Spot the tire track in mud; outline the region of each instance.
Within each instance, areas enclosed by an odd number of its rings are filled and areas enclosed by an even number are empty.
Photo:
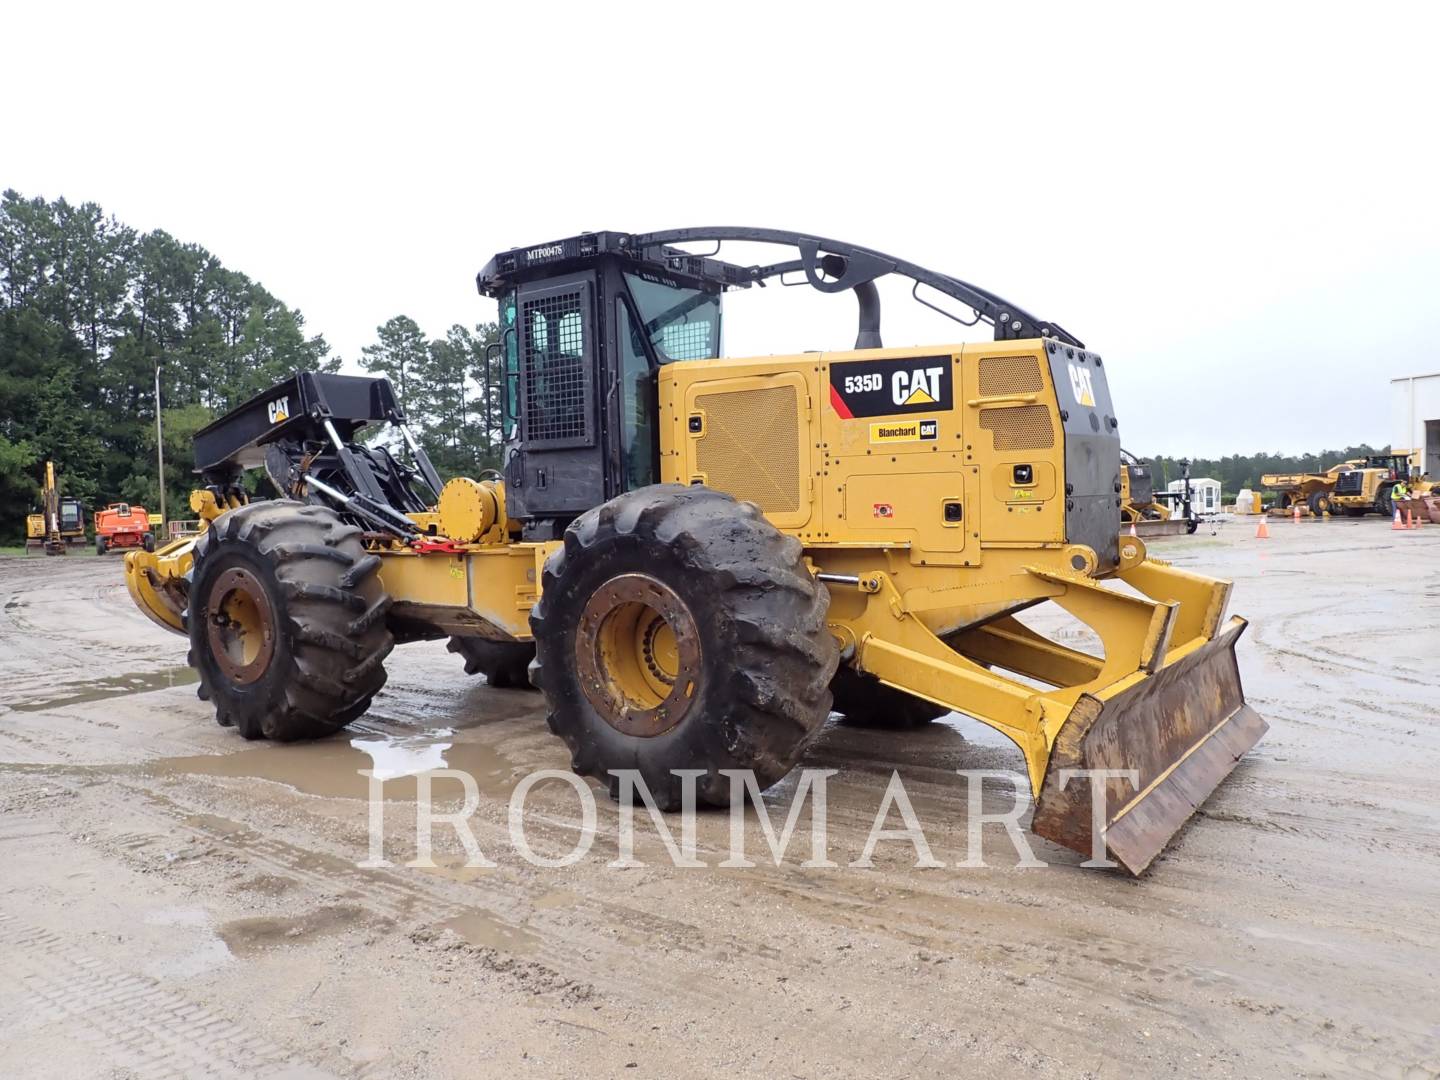
[[[132,825],[138,810],[156,824],[154,833],[130,831],[109,838],[116,855],[154,864],[154,843],[171,840],[178,830],[257,871],[291,880],[329,901],[338,897],[392,923],[416,945],[449,949],[457,943],[439,936],[447,922],[479,912],[536,939],[534,953],[511,956],[489,948],[471,949],[478,962],[510,980],[517,988],[566,1006],[587,1002],[596,994],[625,1007],[650,1008],[661,999],[698,1016],[713,1016],[717,1001],[723,1001],[728,1025],[763,1031],[783,1004],[785,982],[826,966],[827,956],[789,954],[761,941],[747,940],[594,896],[578,896],[557,921],[525,916],[535,894],[551,890],[510,876],[456,881],[415,870],[364,868],[341,856],[269,837],[233,820],[202,812],[188,812],[168,795],[124,800]],[[857,1037],[842,1015],[807,1015],[805,1019],[821,1042],[848,1041],[865,1060],[886,1061],[894,1054],[883,1038]],[[876,880],[868,879],[840,891],[846,906],[873,909]],[[878,918],[867,927],[872,934],[915,947],[921,940]],[[928,931],[923,942],[930,949],[964,948],[959,932],[944,944]],[[715,883],[725,894],[754,887],[751,870],[743,880]],[[1055,1063],[1054,1059],[1027,1045],[1005,1041],[1014,1053]],[[194,857],[183,852],[165,865],[183,874]],[[655,867],[662,849],[656,839],[653,853],[637,844],[637,854]],[[670,972],[642,960],[646,954],[666,956]],[[934,1008],[943,1010],[946,996],[937,985],[929,996]],[[626,872],[640,877],[642,889],[655,881],[649,870]],[[794,877],[796,869],[787,865],[774,873]],[[676,978],[676,960],[686,975]],[[580,967],[584,978],[570,976]],[[826,927],[841,925],[824,918]]]
[[[184,851],[156,853],[157,846],[175,848],[173,837],[177,832],[205,848],[306,888],[318,896],[337,896],[400,928],[418,944],[428,944],[453,921],[478,915],[505,932],[534,939],[534,953],[518,955],[519,965],[505,965],[499,951],[480,946],[481,961],[502,970],[527,992],[555,992],[564,1001],[588,1001],[597,987],[563,973],[574,968],[577,952],[587,958],[586,969],[615,973],[602,983],[606,992],[691,997],[696,1008],[709,1004],[709,993],[701,987],[680,987],[628,969],[627,959],[640,940],[704,958],[717,948],[757,958],[774,953],[733,938],[707,938],[693,925],[583,895],[564,910],[564,925],[540,923],[528,915],[535,895],[552,891],[550,885],[536,887],[508,876],[460,881],[417,869],[360,867],[353,859],[280,840],[228,818],[200,810],[187,810],[168,796],[143,789],[133,798],[115,798],[111,812],[132,827],[105,838],[116,854],[150,870],[159,865],[180,870],[198,854]],[[96,784],[80,794],[92,801],[113,802]],[[153,830],[136,830],[133,825],[148,817]]]
[[[200,1075],[217,1080],[334,1080],[334,1075],[300,1061],[296,1055],[143,976],[129,973],[91,956],[56,933],[27,924],[0,909],[0,944],[9,960],[9,974],[27,991],[12,1022],[18,1025],[62,1025],[68,1030],[75,1028],[101,1061],[112,1060],[127,1068],[141,1070],[146,1080],[162,1080]]]
[[[119,673],[146,672],[176,664],[170,644],[174,639],[147,620],[129,600],[119,559],[104,567],[94,556],[73,556],[44,560],[0,556],[0,675],[4,688],[0,703],[28,697],[57,697],[68,687],[80,687],[99,677]]]

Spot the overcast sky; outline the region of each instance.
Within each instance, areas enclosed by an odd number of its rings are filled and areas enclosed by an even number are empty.
[[[1017,5],[726,3],[718,4],[271,5],[37,4],[9,7],[4,18],[0,184],[30,195],[95,201],[133,227],[165,229],[263,282],[352,363],[384,319],[405,312],[438,337],[449,324],[493,319],[494,304],[475,295],[473,275],[495,251],[604,228],[632,231],[702,224],[760,225],[814,232],[880,249],[981,284],[1069,330],[1105,356],[1126,445],[1137,452],[1206,455],[1389,442],[1389,378],[1440,369],[1440,192],[1436,8],[1428,5],[1070,5],[1019,10]],[[852,300],[774,287],[731,298],[725,335],[729,356],[850,347],[855,330]],[[916,310],[904,291],[887,290],[885,337],[889,345],[953,342],[979,334]]]

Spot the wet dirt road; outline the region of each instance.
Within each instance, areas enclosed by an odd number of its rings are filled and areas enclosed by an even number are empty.
[[[1020,869],[1002,828],[986,827],[986,868],[964,868],[968,807],[959,769],[1018,769],[1019,751],[963,717],[899,738],[829,726],[806,762],[829,770],[829,854],[837,869],[808,868],[808,811],[784,865],[770,866],[753,831],[746,842],[759,867],[726,870],[727,819],[701,817],[698,869],[674,869],[644,816],[636,823],[638,868],[616,869],[616,809],[601,797],[595,847],[573,867],[529,866],[508,844],[506,799],[525,773],[568,764],[563,746],[546,731],[538,695],[486,688],[437,643],[398,648],[387,688],[347,737],[289,748],[245,743],[196,699],[182,641],[155,628],[129,605],[118,560],[0,558],[0,1077],[857,1076],[1440,1076],[1440,526],[1397,535],[1381,520],[1274,524],[1268,543],[1236,523],[1217,535],[1152,543],[1158,555],[1238,582],[1232,609],[1254,620],[1239,648],[1248,694],[1272,730],[1142,880],[1078,867],[1080,857],[1031,836],[1046,869]],[[393,775],[443,763],[473,774],[482,797],[473,830],[495,869],[469,868],[451,830],[437,826],[435,869],[414,869],[414,778],[386,782],[386,867],[367,867],[366,767]],[[881,842],[870,870],[843,865],[859,856],[892,770],[899,770],[942,869],[917,870],[908,843]],[[526,837],[539,854],[561,856],[576,842],[581,819],[574,791],[552,780],[531,793]],[[778,827],[794,792],[783,784],[768,799]],[[986,785],[986,809],[1004,809],[1007,784]]]

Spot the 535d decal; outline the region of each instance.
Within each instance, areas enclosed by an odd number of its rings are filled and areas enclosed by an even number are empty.
[[[844,419],[949,410],[953,407],[952,370],[954,365],[950,355],[839,362],[830,366],[830,399],[832,407]]]

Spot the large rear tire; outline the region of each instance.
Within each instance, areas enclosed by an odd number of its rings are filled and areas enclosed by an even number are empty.
[[[762,789],[788,774],[829,714],[838,649],[825,624],[829,593],[808,573],[799,541],[776,530],[756,507],[706,487],[655,485],[624,494],[576,519],[545,566],[542,595],[530,618],[538,652],[532,675],[547,697],[550,729],[567,742],[575,772],[604,781],[615,797],[620,783],[609,770],[636,769],[660,808],[681,807],[682,782],[674,770],[703,770],[696,783],[697,802],[723,806],[729,803],[730,781],[720,769],[751,769]]]
[[[1325,491],[1315,491],[1307,498],[1307,504],[1312,514],[1319,518],[1332,511],[1331,495]]]
[[[390,604],[377,575],[381,560],[363,548],[360,530],[344,523],[328,508],[284,500],[251,503],[218,517],[195,544],[193,577],[186,616],[191,647],[190,662],[200,673],[199,697],[213,702],[219,724],[235,727],[247,739],[267,738],[283,742],[331,735],[362,714],[387,680],[383,662],[394,642],[384,620]]]
[[[859,672],[846,664],[837,670],[831,685],[834,712],[842,714],[842,721],[849,726],[900,731],[918,729],[952,710],[888,686],[872,676]]]
[[[465,672],[470,675],[481,674],[492,688],[533,690],[528,671],[536,652],[534,644],[525,642],[502,642],[476,637],[451,636],[446,649],[463,657]]]

